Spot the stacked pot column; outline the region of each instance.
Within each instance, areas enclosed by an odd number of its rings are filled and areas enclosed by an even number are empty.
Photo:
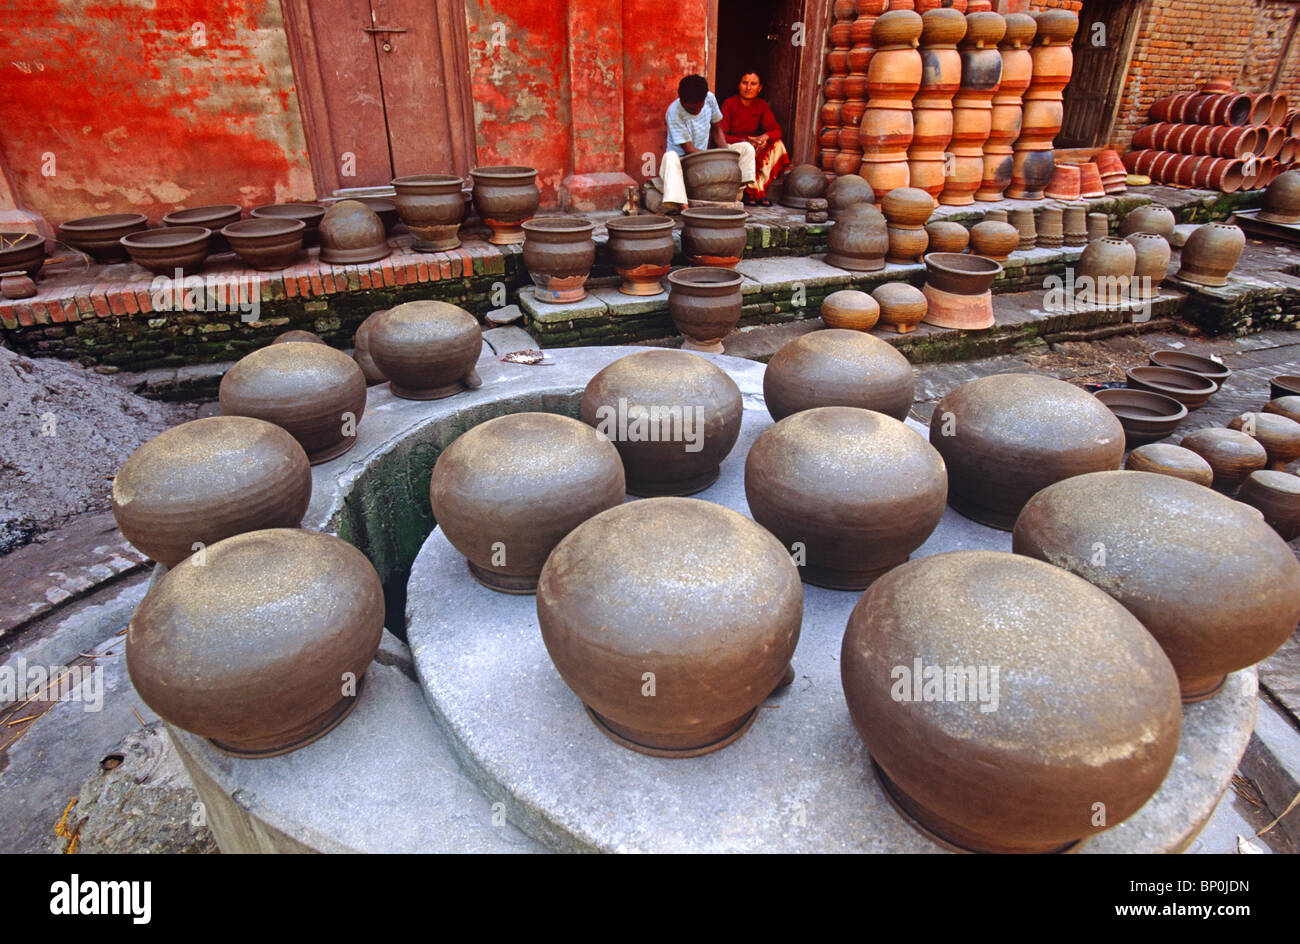
[[[937,199],[944,187],[944,159],[953,131],[952,100],[961,85],[961,58],[956,46],[966,32],[965,16],[953,8],[936,8],[924,12],[920,49],[923,68],[921,86],[913,101],[914,132],[908,155],[910,186],[923,190]]]
[[[976,200],[993,202],[1001,200],[1012,179],[1014,143],[1020,137],[1023,105],[1022,97],[1029,85],[1032,74],[1032,58],[1029,47],[1037,30],[1037,22],[1028,14],[1010,14],[1005,17],[1006,31],[999,45],[1002,67],[1000,84],[992,100],[991,130],[984,148],[983,178],[976,194]]]
[[[989,10],[966,14],[966,33],[960,44],[962,71],[961,86],[953,101],[953,134],[950,146],[952,160],[939,201],[946,205],[971,205],[984,177],[984,147],[992,127],[992,98],[1001,83],[1002,58],[997,46],[1006,31],[1005,18]]]
[[[861,121],[860,138],[863,154],[860,174],[872,187],[878,200],[891,189],[909,186],[908,152],[913,136],[912,100],[921,85],[922,61],[917,45],[922,31],[922,17],[909,9],[886,12],[876,20],[873,31],[876,50],[869,63],[868,78],[869,103]]]
[[[820,167],[830,178],[836,175],[835,164],[840,152],[838,138],[843,125],[842,111],[846,98],[846,84],[849,74],[848,56],[852,44],[850,35],[855,15],[855,4],[850,0],[836,0],[833,9],[834,21],[828,32],[827,75],[824,84],[824,102],[821,113],[822,130],[819,136],[820,149],[818,161]]]
[[[1063,92],[1071,77],[1073,62],[1071,43],[1078,28],[1078,15],[1065,10],[1051,9],[1034,14],[1038,27],[1031,55],[1033,67],[1030,83],[1025,93],[1020,136],[1015,143],[1011,185],[1006,192],[1008,197],[1041,199],[1054,170],[1053,143],[1063,121]]]

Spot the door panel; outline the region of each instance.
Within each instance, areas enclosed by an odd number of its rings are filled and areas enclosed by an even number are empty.
[[[1064,97],[1064,122],[1054,144],[1059,148],[1080,148],[1105,146],[1124,82],[1123,73],[1128,67],[1141,15],[1138,0],[1086,0],[1079,15],[1080,27],[1073,43],[1074,63],[1073,72]],[[1098,46],[1093,43],[1095,22],[1105,24],[1104,44]]]

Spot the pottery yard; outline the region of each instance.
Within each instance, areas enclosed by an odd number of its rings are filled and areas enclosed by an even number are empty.
[[[1300,106],[1300,9],[1279,0],[694,0],[534,4],[214,0],[185,6],[55,3],[45,23],[11,3],[0,15],[12,70],[0,108],[0,648],[0,851],[15,853],[621,853],[1124,854],[1296,854],[1300,843]],[[1146,881],[1118,858],[1093,911],[1197,917],[1248,914],[1268,880],[1193,863]],[[77,887],[105,890],[93,910],[166,923],[178,896],[164,867],[122,908],[108,907],[108,887],[60,867],[50,914],[77,914]],[[1057,910],[1084,906],[1056,888]]]

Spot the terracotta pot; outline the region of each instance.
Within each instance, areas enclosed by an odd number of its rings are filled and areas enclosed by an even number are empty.
[[[1059,206],[1044,206],[1036,219],[1037,235],[1037,246],[1044,248],[1060,248],[1064,242],[1063,208]]]
[[[46,258],[45,241],[38,233],[4,232],[0,234],[0,268],[7,274],[13,271],[25,273],[29,279],[35,279],[43,266]],[[26,294],[12,297],[28,297]]]
[[[992,327],[994,323],[991,289],[992,283],[1003,270],[1001,265],[994,260],[983,256],[942,253],[928,253],[924,259],[927,269],[927,281],[923,290],[927,303],[926,323],[942,327],[976,330]]]
[[[887,228],[889,247],[886,257],[887,262],[899,264],[913,264],[919,261],[928,248],[928,234],[922,226],[898,226],[891,223]]]
[[[190,226],[186,227],[168,227],[138,232],[122,237],[122,242],[133,262],[156,274],[172,276],[177,270],[190,273],[199,271],[210,252],[211,230],[204,227]]]
[[[897,334],[910,333],[925,317],[928,310],[928,299],[922,291],[907,283],[901,282],[891,282],[880,286],[873,291],[872,295],[880,307],[880,325],[892,327]]]
[[[1212,486],[1213,472],[1209,465],[1201,456],[1180,446],[1163,443],[1149,443],[1132,450],[1125,459],[1124,470],[1139,471],[1168,475],[1208,487]],[[1136,395],[1142,392],[1131,391]]]
[[[169,568],[175,568],[190,555],[233,535],[265,528],[298,527],[309,504],[313,484],[307,456],[299,442],[278,425],[237,415],[199,419],[168,429],[136,449],[115,475],[110,494],[112,513],[124,537],[142,553]]]
[[[459,230],[466,212],[462,188],[465,181],[459,176],[443,174],[423,174],[395,178],[392,182],[396,195],[395,203],[402,220],[415,237],[412,248],[421,252],[437,252],[456,248],[460,245]]]
[[[821,107],[819,114],[820,123],[824,126],[839,127],[839,115],[843,104],[842,100],[828,100]]]
[[[1152,104],[1149,111],[1151,119],[1164,122],[1233,125],[1261,124],[1271,109],[1271,102],[1267,107],[1267,111],[1261,112],[1249,96],[1228,94],[1214,95],[1180,94],[1161,99]]]
[[[1024,208],[1010,210],[1009,223],[1015,227],[1019,233],[1018,250],[1025,251],[1035,248],[1037,241],[1037,233],[1034,213],[1032,209]]]
[[[808,583],[839,590],[862,590],[890,569],[902,563],[931,535],[943,514],[947,491],[946,470],[938,452],[913,430],[885,414],[846,406],[831,406],[805,410],[781,420],[761,434],[750,449],[745,463],[745,494],[753,518],[775,535],[784,547],[802,547],[804,554],[799,576]]]
[[[1264,195],[1262,208],[1257,215],[1257,219],[1280,224],[1300,224],[1300,171],[1291,170],[1281,174],[1269,185]]]
[[[876,193],[885,193],[895,188],[908,186],[910,182],[910,173],[907,161],[901,157],[895,160],[883,161],[868,161],[864,151],[864,158],[860,168],[860,173],[871,185]],[[891,153],[905,156],[905,148]]]
[[[73,248],[87,253],[95,262],[106,263],[125,261],[128,257],[126,249],[119,241],[124,236],[146,230],[149,219],[143,214],[130,213],[88,217],[68,221],[59,225],[59,238]]]
[[[742,258],[747,240],[746,222],[750,216],[744,210],[719,207],[692,207],[682,211],[683,226],[682,235],[683,252],[692,263],[698,266],[733,268]]]
[[[678,332],[685,336],[682,349],[714,353],[723,353],[722,341],[739,323],[743,303],[741,291],[742,277],[730,269],[714,267],[693,267],[675,270],[669,274],[669,311]]]
[[[970,242],[970,233],[965,227],[958,223],[947,221],[936,221],[925,225],[929,238],[930,252],[960,253],[965,251]]]
[[[806,209],[808,199],[826,197],[828,186],[824,173],[813,164],[800,164],[791,169],[784,179],[780,202],[783,205],[800,209]]]
[[[842,211],[835,225],[831,227],[828,239],[829,250],[825,258],[827,264],[851,271],[872,271],[883,269],[885,264],[884,258],[889,248],[887,225],[883,215],[870,204],[861,203],[852,205]]]
[[[1079,206],[1067,206],[1063,210],[1064,244],[1068,246],[1083,246],[1089,241],[1086,226],[1087,206]]]
[[[1083,304],[1096,304],[1104,306],[1113,306],[1127,303],[1132,279],[1136,264],[1136,250],[1132,244],[1124,240],[1109,238],[1091,239],[1083,250],[1075,271],[1075,289]]]
[[[740,431],[743,406],[740,390],[728,375],[705,359],[681,351],[657,350],[626,356],[605,367],[587,384],[581,402],[581,420],[616,445],[626,476],[628,493],[639,496],[689,495],[708,487],[718,478],[720,465],[735,445]]]
[[[868,163],[881,163],[905,160],[913,139],[915,127],[911,108],[889,108],[877,107],[873,104],[864,111],[859,130],[859,145],[862,149],[864,161]],[[895,187],[879,187],[872,184],[878,195],[882,195]],[[861,174],[870,182],[869,170],[864,167]],[[907,182],[896,185],[906,187]]]
[[[860,175],[842,175],[829,183],[826,192],[830,218],[835,221],[846,208],[860,203],[875,203],[875,195],[871,185]]]
[[[522,225],[526,235],[523,250],[524,262],[536,288],[536,296],[539,301],[555,304],[577,301],[586,297],[585,284],[595,259],[594,224],[590,221],[574,217],[540,217],[525,221]]]
[[[1251,103],[1251,111],[1249,123],[1253,125],[1268,125],[1272,123],[1271,118],[1275,102],[1274,98],[1269,92],[1247,96]]]
[[[830,406],[853,407],[878,412],[902,421],[909,414],[914,396],[914,373],[906,358],[888,343],[861,332],[844,329],[829,329],[804,335],[786,344],[773,356],[764,373],[764,397],[769,413],[778,421],[801,411]]]
[[[228,224],[239,221],[242,216],[242,206],[233,204],[196,207],[174,211],[163,216],[162,221],[164,226],[173,227],[195,226],[207,228],[212,231],[210,250],[213,255],[232,251],[227,241],[220,234],[220,230]]]
[[[1213,488],[1231,494],[1251,472],[1266,468],[1268,464],[1268,454],[1263,445],[1243,432],[1233,429],[1205,428],[1191,432],[1182,438],[1180,445],[1202,456],[1210,465],[1214,474]]]
[[[321,221],[318,234],[321,247],[320,261],[337,265],[356,264],[377,261],[390,255],[392,250],[387,242],[385,226],[377,214],[358,201],[344,200],[329,207]]]
[[[1104,404],[1076,386],[1048,377],[1029,374],[999,374],[967,382],[945,395],[934,412],[930,428],[930,440],[943,456],[949,470],[949,504],[962,515],[994,528],[1010,531],[1024,504],[1040,490],[1065,478],[1120,467],[1125,441],[1122,424]]]
[[[209,547],[203,567],[177,567],[166,574],[135,611],[127,631],[126,656],[131,683],[144,702],[168,723],[206,738],[220,751],[240,757],[268,757],[293,751],[326,735],[352,711],[366,671],[381,641],[385,608],[382,584],[372,565],[360,551],[335,536],[296,529],[271,529],[237,535]]]
[[[932,214],[935,204],[930,195],[916,188],[905,187],[893,190],[883,195],[881,202],[881,207],[883,214],[889,222],[903,226],[923,226]]]
[[[1162,439],[1170,435],[1188,414],[1187,408],[1180,402],[1170,397],[1144,390],[1121,388],[1106,388],[1096,392],[1095,396],[1116,415],[1124,429],[1128,448]]]
[[[1004,223],[1008,223],[1008,214],[1007,210],[1000,208],[994,208],[986,211],[982,221],[990,221]]]
[[[537,589],[538,620],[547,650],[561,677],[581,700],[599,729],[626,748],[662,757],[690,757],[718,750],[740,737],[754,721],[759,704],[784,680],[798,640],[803,596],[798,573],[788,551],[762,527],[726,507],[689,498],[652,498],[612,508],[580,526],[554,549],[543,570]],[[659,682],[654,698],[642,695],[647,673]]]
[[[1020,233],[1015,227],[1006,222],[991,221],[986,219],[972,227],[970,232],[971,248],[973,253],[998,262],[1005,262],[1010,253],[1017,250],[1020,240]]]
[[[1206,223],[1197,228],[1188,238],[1181,252],[1178,277],[1186,281],[1209,286],[1221,286],[1226,284],[1227,277],[1239,261],[1245,245],[1245,234],[1238,226],[1221,223]]]
[[[20,300],[26,298],[34,297],[37,293],[35,282],[22,270],[0,272],[0,297],[10,300]]]
[[[375,313],[366,320],[371,323],[367,334],[369,352],[377,368],[389,380],[392,393],[400,398],[422,400],[441,399],[482,385],[474,367],[482,348],[482,334],[478,321],[464,309],[438,301],[417,301],[401,304],[389,310]]]
[[[1239,415],[1229,422],[1228,428],[1246,433],[1264,447],[1268,458],[1268,469],[1282,471],[1290,463],[1300,457],[1300,423],[1281,415],[1265,412],[1247,412]]]
[[[657,295],[664,291],[660,280],[668,274],[675,249],[673,235],[674,223],[669,217],[646,215],[611,219],[606,222],[609,252],[616,271],[623,280],[620,290],[623,294],[636,296]]]
[[[280,270],[294,264],[303,248],[303,235],[307,225],[301,220],[282,218],[254,218],[230,224],[223,228],[221,233],[244,262],[256,269],[264,271]]]
[[[844,48],[834,48],[827,52],[826,62],[827,73],[837,75],[847,75],[850,71],[848,59],[849,57],[849,51]]]
[[[311,343],[322,344],[326,343],[319,336],[312,332],[304,330],[291,330],[276,336],[272,341],[271,344],[294,343]]]
[[[936,199],[941,194],[944,183],[944,163],[941,158],[929,160],[909,158],[908,164],[909,178],[910,185],[924,191]]]
[[[693,200],[701,200],[731,202],[736,200],[741,184],[738,153],[727,148],[713,148],[686,155],[681,161],[688,197]]]
[[[1157,296],[1162,282],[1167,275],[1171,252],[1169,245],[1163,236],[1150,233],[1134,233],[1125,238],[1132,245],[1136,254],[1131,286],[1131,296],[1140,299],[1149,299]]]
[[[910,10],[891,10],[878,18],[874,24],[872,45],[877,49],[868,66],[867,88],[872,108],[911,108],[913,99],[922,82],[922,59],[916,48],[922,32],[923,21],[921,16]]]
[[[1234,91],[1231,80],[1225,77],[1215,77],[1204,81],[1198,88],[1198,91],[1204,94],[1230,94]]]
[[[400,215],[397,209],[395,200],[376,197],[360,197],[356,199],[377,215],[378,215],[385,228],[385,232],[389,233],[400,221]]]
[[[1269,400],[1263,408],[1264,412],[1284,416],[1300,423],[1300,396],[1292,396],[1282,396]]]
[[[536,184],[537,170],[530,167],[509,165],[478,167],[469,171],[473,179],[472,196],[473,204],[479,217],[492,231],[488,241],[498,245],[521,244],[525,238],[521,224],[534,216],[540,204],[540,192]]]
[[[317,246],[319,224],[325,213],[325,209],[322,205],[313,203],[285,203],[260,206],[253,209],[250,215],[255,218],[284,219],[297,219],[304,222],[303,239],[303,246]]]
[[[1012,182],[1005,193],[1007,197],[1030,199],[1041,199],[1044,194],[1044,189],[1051,181],[1055,169],[1054,154],[1050,149],[1040,150],[1031,150],[1020,147],[1018,140],[1012,163]]]
[[[1232,374],[1231,370],[1218,361],[1181,351],[1161,350],[1149,353],[1149,362],[1152,366],[1167,367],[1190,371],[1221,385]]]
[[[1294,540],[1300,533],[1300,476],[1276,470],[1254,471],[1240,487],[1236,499],[1259,510],[1264,516],[1266,522],[1286,541]]]
[[[434,517],[448,542],[466,557],[470,574],[485,586],[503,593],[534,593],[545,559],[562,539],[585,520],[624,501],[626,483],[617,448],[594,429],[577,420],[553,414],[525,412],[499,417],[473,427],[453,441],[439,456],[430,479],[430,501]]]
[[[1158,790],[1177,754],[1181,721],[1176,677],[1168,659],[1141,624],[1106,594],[1056,567],[1015,555],[986,551],[958,551],[929,556],[901,566],[877,581],[853,608],[840,655],[843,687],[850,714],[886,796],[913,826],[945,846],[966,852],[1043,853],[1071,851],[1092,835],[1133,815]],[[965,690],[944,699],[930,692],[930,673],[973,660],[981,663],[966,674]],[[1104,823],[1076,812],[1102,802],[1107,813]],[[1001,670],[1001,709],[991,699],[991,674]]]
[[[1222,687],[1226,674],[1249,666],[1268,656],[1290,636],[1300,617],[1300,561],[1256,512],[1196,484],[1165,475],[1123,471],[1076,477],[1046,489],[1029,502],[1016,524],[1012,545],[1017,553],[1048,560],[1096,584],[1125,606],[1158,641],[1177,671],[1184,702],[1210,697]],[[1097,541],[1113,552],[1097,556]],[[1175,582],[1180,591],[1167,592]]]
[[[1220,386],[1214,381],[1183,369],[1151,366],[1130,368],[1126,372],[1127,386],[1134,389],[1147,390],[1173,398],[1184,404],[1190,410],[1199,409]]]
[[[949,105],[961,82],[961,59],[955,48],[966,33],[966,20],[962,14],[951,8],[939,8],[922,13],[922,30],[919,42],[923,66],[921,82],[912,104],[917,108]]]
[[[859,290],[847,289],[831,293],[823,301],[820,307],[820,317],[827,328],[868,332],[878,322],[880,311],[879,306],[871,295]]]
[[[1162,236],[1167,240],[1172,238],[1176,221],[1172,211],[1166,207],[1153,204],[1149,204],[1130,211],[1125,218],[1122,225],[1122,235],[1126,236],[1136,233],[1150,233]]]

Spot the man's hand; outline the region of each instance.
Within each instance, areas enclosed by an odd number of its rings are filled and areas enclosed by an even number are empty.
[[[690,142],[681,142],[679,146],[682,148],[685,154],[690,154],[698,152],[700,149],[696,147]]]

